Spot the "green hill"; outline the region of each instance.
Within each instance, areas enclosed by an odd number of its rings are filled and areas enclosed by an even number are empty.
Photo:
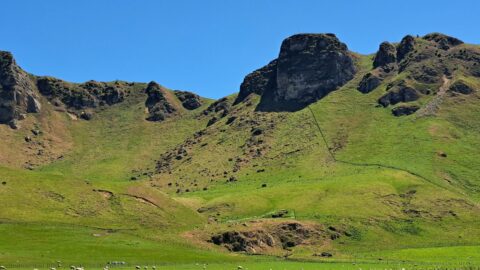
[[[480,149],[480,47],[437,33],[421,37],[406,36],[399,44],[382,43],[376,55],[360,55],[352,52],[332,34],[305,34],[292,36],[283,42],[278,59],[247,76],[238,94],[215,101],[199,97],[189,92],[173,91],[156,84],[120,82],[73,84],[49,77],[37,77],[20,70],[9,53],[3,52],[0,73],[0,132],[0,235],[0,263],[7,265],[35,265],[60,261],[70,264],[99,265],[111,260],[132,263],[260,262],[282,258],[312,261],[400,261],[446,263],[465,262],[480,263]]]

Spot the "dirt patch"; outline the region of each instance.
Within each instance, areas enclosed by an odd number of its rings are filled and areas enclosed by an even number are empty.
[[[103,197],[106,199],[110,199],[114,196],[113,192],[107,190],[95,189],[92,191],[97,192]]]
[[[154,202],[146,198],[140,196],[129,194],[122,194],[122,195],[130,197],[136,200],[136,201],[144,203],[158,208],[161,207]]]
[[[51,191],[49,191],[44,193],[44,196],[52,200],[59,202],[63,202],[65,199],[66,198],[62,195],[58,193]]]

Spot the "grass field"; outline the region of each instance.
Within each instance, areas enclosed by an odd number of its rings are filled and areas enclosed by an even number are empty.
[[[136,265],[156,265],[163,269],[205,269],[236,269],[240,265],[245,269],[436,269],[464,268],[480,265],[480,177],[478,173],[480,166],[480,112],[477,97],[469,99],[455,98],[447,99],[436,117],[417,118],[413,115],[399,118],[392,116],[389,109],[375,107],[375,100],[384,93],[387,82],[366,96],[354,88],[371,66],[371,56],[361,56],[358,61],[359,73],[353,81],[306,109],[292,113],[254,113],[254,106],[241,104],[231,109],[237,120],[226,125],[227,117],[206,128],[209,118],[200,113],[213,101],[205,100],[204,106],[194,111],[182,111],[180,116],[160,123],[145,122],[144,97],[140,90],[125,102],[101,111],[90,121],[74,121],[63,113],[47,109],[48,114],[29,118],[19,131],[0,126],[0,135],[10,143],[1,146],[0,189],[0,265],[21,269],[46,268],[61,260],[64,265],[78,264],[100,269],[109,261],[126,261],[131,269]],[[352,235],[317,246],[301,245],[289,250],[276,250],[260,256],[232,253],[207,241],[212,234],[229,230],[241,230],[262,222],[307,222],[346,229]],[[22,169],[22,164],[34,155],[24,138],[35,123],[45,132],[37,140],[50,146],[53,160],[41,163],[32,170]],[[185,146],[189,158],[173,160],[171,172],[149,175],[143,172],[153,172],[159,156],[181,144]],[[200,129],[204,134],[196,144],[185,144]],[[283,218],[273,220],[270,215],[280,210],[288,210],[289,214]],[[333,253],[332,259],[312,256],[325,251]],[[262,128],[263,134],[252,137],[252,128]],[[253,97],[252,103],[258,103],[258,97]],[[237,181],[226,181],[233,176]]]

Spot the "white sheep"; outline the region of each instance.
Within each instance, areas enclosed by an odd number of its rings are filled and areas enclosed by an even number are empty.
[[[140,268],[141,270],[141,267],[137,265],[136,267],[135,265],[135,269],[139,270]]]

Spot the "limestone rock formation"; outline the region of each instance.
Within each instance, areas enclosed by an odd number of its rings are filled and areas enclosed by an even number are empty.
[[[9,123],[13,128],[17,127],[16,121],[23,117],[27,113],[38,113],[41,109],[41,104],[34,84],[29,75],[20,68],[16,63],[11,52],[0,51],[0,123],[5,124]]]
[[[343,85],[354,77],[356,70],[353,58],[346,45],[338,40],[334,34],[298,34],[285,39],[281,46],[279,57],[266,66],[248,75],[242,84],[239,95],[235,103],[236,104],[252,93],[262,95],[260,104],[257,109],[263,111],[293,111],[298,110],[322,98],[332,91]]]

